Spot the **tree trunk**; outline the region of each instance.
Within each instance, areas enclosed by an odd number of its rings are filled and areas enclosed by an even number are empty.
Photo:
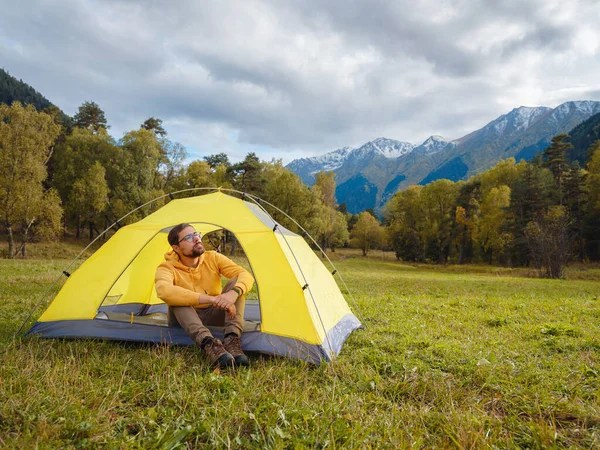
[[[77,215],[76,220],[76,239],[78,240],[80,239],[81,229],[81,220],[80,215]]]
[[[12,229],[12,225],[8,225],[6,226],[8,233],[8,248],[9,258],[14,258],[14,238]]]
[[[93,223],[92,221],[89,221],[89,236],[90,242],[92,241],[94,236]]]
[[[104,231],[106,231],[110,224],[109,223],[108,218],[109,217],[105,216],[105,222]],[[105,232],[102,237],[102,240],[105,241],[106,241],[108,233],[109,232]]]
[[[362,248],[363,256],[367,256],[367,250],[366,248]]]
[[[578,198],[577,217],[578,229],[578,233],[579,255],[580,261],[583,261],[584,257],[583,233],[583,226],[581,214],[581,207],[579,199]]]
[[[230,256],[233,256],[235,253],[237,245],[237,240],[234,236],[230,234],[230,235],[232,242],[232,246],[230,252]]]

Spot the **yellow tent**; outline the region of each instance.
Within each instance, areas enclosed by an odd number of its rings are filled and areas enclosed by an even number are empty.
[[[219,192],[175,200],[138,222],[122,228],[71,275],[55,298],[29,332],[44,337],[86,337],[185,344],[193,343],[181,328],[167,326],[166,305],[157,297],[154,287],[154,271],[170,247],[167,241],[167,233],[176,224],[187,222],[204,233],[224,228],[234,234],[245,253],[257,285],[258,301],[248,300],[242,344],[244,350],[287,356],[317,363],[323,360],[330,360],[338,353],[349,334],[362,325],[350,310],[333,277],[302,237],[277,224],[260,206]]]

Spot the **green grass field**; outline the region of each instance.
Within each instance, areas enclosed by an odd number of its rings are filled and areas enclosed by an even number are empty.
[[[573,269],[566,273],[571,280],[548,280],[518,277],[523,272],[486,267],[431,267],[400,264],[380,253],[368,259],[337,253],[336,265],[343,274],[366,321],[366,329],[352,333],[336,362],[315,367],[296,361],[252,355],[252,368],[231,373],[214,373],[194,348],[108,342],[14,339],[10,338],[41,294],[66,264],[66,259],[0,261],[0,331],[2,348],[0,372],[0,448],[328,448],[600,448],[600,335],[600,274],[598,269]]]

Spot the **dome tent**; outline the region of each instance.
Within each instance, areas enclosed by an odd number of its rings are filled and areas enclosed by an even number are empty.
[[[361,323],[351,312],[332,275],[302,237],[279,225],[257,204],[219,192],[174,200],[138,222],[121,228],[68,278],[60,291],[28,333],[43,337],[98,338],[193,345],[192,341],[180,327],[168,326],[166,318],[167,306],[157,297],[154,287],[154,274],[166,251],[170,250],[166,235],[172,227],[184,221],[204,233],[224,229],[234,234],[246,255],[258,289],[258,301],[247,303],[242,346],[244,350],[291,357],[315,363],[334,358],[351,332],[360,327]]]

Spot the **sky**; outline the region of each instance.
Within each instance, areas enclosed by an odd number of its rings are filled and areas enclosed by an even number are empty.
[[[380,136],[419,144],[433,134],[455,140],[519,106],[556,106],[569,100],[600,100],[600,2],[596,0],[461,0],[451,1],[315,0],[211,1],[103,0],[0,0],[0,67],[29,84],[71,116],[84,101],[96,101],[104,111],[116,140],[151,116],[161,118],[170,139],[186,146],[190,160],[225,151],[233,162],[254,151],[262,160],[282,159],[285,164],[296,158],[318,155],[346,146],[357,147]]]

